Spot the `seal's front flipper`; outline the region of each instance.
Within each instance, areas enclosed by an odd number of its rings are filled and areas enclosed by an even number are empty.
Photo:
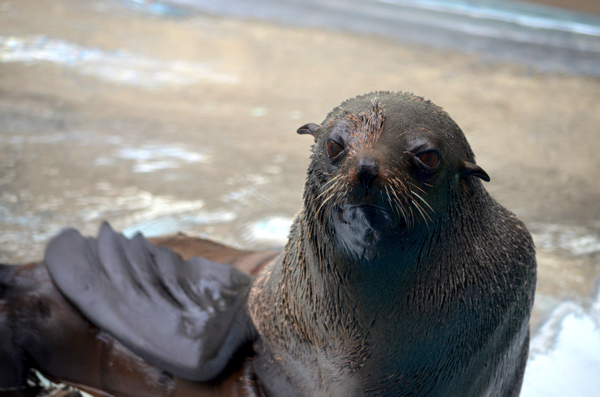
[[[254,337],[255,331],[246,310],[246,301],[252,278],[246,274],[229,266],[198,257],[183,261],[181,257],[168,248],[152,246],[140,233],[131,239],[115,233],[106,222],[101,228],[98,239],[84,237],[75,229],[68,229],[51,241],[46,250],[45,261],[53,280],[64,295],[91,321],[114,337],[135,353],[154,365],[182,378],[197,381],[208,381],[219,375],[239,347]]]

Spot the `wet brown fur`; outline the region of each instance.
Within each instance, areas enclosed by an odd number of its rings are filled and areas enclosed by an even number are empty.
[[[478,178],[460,174],[460,161],[475,163],[474,156],[462,132],[441,108],[412,94],[382,92],[369,94],[346,101],[328,115],[317,134],[304,194],[304,206],[294,222],[284,254],[260,274],[251,292],[249,305],[254,322],[262,338],[257,349],[277,370],[263,368],[263,377],[277,388],[294,388],[293,396],[400,395],[421,396],[439,393],[444,382],[448,384],[445,395],[466,396],[518,396],[527,353],[528,325],[535,283],[535,258],[531,238],[521,222],[490,198]],[[385,242],[376,247],[379,252],[356,256],[346,253],[337,239],[332,217],[333,208],[346,199],[356,182],[356,157],[371,151],[388,134],[402,135],[419,129],[442,139],[446,157],[443,171],[431,180],[419,181],[412,177],[403,153],[374,152],[381,164],[375,187],[399,219],[396,243]],[[343,162],[336,170],[327,171],[324,142],[335,127],[346,124],[352,138]],[[478,375],[471,368],[476,364],[495,369]],[[419,353],[419,344],[445,337],[444,343],[433,342]],[[439,368],[429,367],[429,357],[439,358]],[[464,369],[464,381],[451,380]],[[437,355],[431,350],[433,345],[445,350]],[[405,354],[422,354],[412,362]],[[407,368],[397,367],[395,363],[407,362]],[[391,262],[387,251],[396,250]],[[499,350],[508,356],[498,358]]]

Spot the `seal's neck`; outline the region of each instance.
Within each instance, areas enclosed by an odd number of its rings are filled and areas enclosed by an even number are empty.
[[[285,311],[287,318],[293,318],[288,314],[293,312],[298,324],[313,328],[299,333],[298,337],[309,338],[313,343],[329,340],[332,331],[358,341],[369,329],[371,320],[376,313],[399,305],[399,301],[405,296],[411,283],[411,274],[421,258],[423,247],[435,232],[436,225],[431,225],[426,233],[397,233],[383,239],[370,249],[374,253],[360,256],[345,250],[336,239],[333,226],[326,222],[316,223],[317,215],[310,212],[313,207],[304,207],[295,221],[286,248],[275,270],[280,276],[271,278],[273,298],[280,302],[285,302],[287,307],[281,309],[281,316]]]
[[[407,295],[416,288],[415,277],[434,273],[440,274],[452,271],[445,263],[452,262],[448,255],[455,250],[450,247],[473,243],[461,239],[482,234],[477,228],[490,216],[489,211],[497,206],[485,190],[479,180],[460,181],[447,187],[443,195],[446,199],[438,205],[427,221],[383,233],[383,237],[361,255],[346,249],[340,242],[331,219],[316,212],[315,206],[307,202],[297,218],[280,266],[290,283],[300,282],[307,287],[292,290],[305,303],[304,294],[312,297],[317,306],[322,298],[337,309],[333,312],[343,318],[331,319],[345,325],[349,310],[357,321],[368,321],[376,312],[394,310],[404,304]],[[479,218],[479,222],[472,221],[473,213]],[[307,307],[306,312],[312,313],[312,309]]]
[[[292,227],[290,238],[282,255],[263,270],[256,280],[249,298],[249,306],[253,320],[263,341],[264,351],[259,351],[259,356],[268,357],[267,361],[277,360],[283,368],[275,375],[260,375],[280,379],[292,377],[293,385],[317,385],[318,390],[308,389],[304,395],[331,395],[332,389],[351,392],[356,385],[334,385],[336,379],[360,379],[352,374],[369,369],[370,361],[376,361],[377,365],[394,367],[394,357],[388,353],[394,346],[373,344],[373,334],[382,333],[386,335],[402,334],[404,327],[413,327],[417,335],[421,330],[417,317],[427,316],[428,307],[438,310],[440,302],[445,302],[435,284],[451,278],[452,267],[448,252],[459,252],[450,246],[465,245],[458,230],[464,231],[476,222],[469,221],[468,216],[490,205],[468,198],[474,196],[467,191],[448,192],[450,205],[439,212],[448,215],[436,217],[421,231],[412,229],[409,233],[391,234],[377,243],[378,255],[359,257],[350,255],[341,248],[336,240],[332,225],[311,211],[315,206],[306,206],[298,215]],[[428,306],[419,303],[424,295],[432,304]],[[478,191],[477,195],[487,201],[487,194]],[[470,229],[466,235],[477,236],[477,231]],[[382,321],[383,318],[403,319],[403,321]],[[378,359],[369,361],[370,356]]]

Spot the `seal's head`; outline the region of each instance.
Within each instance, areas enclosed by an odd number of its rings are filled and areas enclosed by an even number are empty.
[[[375,255],[378,243],[410,234],[414,236],[448,214],[449,206],[461,190],[478,189],[474,176],[489,182],[489,177],[474,161],[474,156],[461,130],[445,111],[428,101],[407,93],[377,92],[347,100],[329,114],[321,125],[307,124],[298,129],[298,133],[313,135],[315,142],[304,199],[308,217],[318,224],[321,232],[325,232],[350,254],[364,258]]]

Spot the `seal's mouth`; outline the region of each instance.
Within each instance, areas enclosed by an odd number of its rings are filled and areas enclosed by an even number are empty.
[[[338,204],[334,206],[333,211],[339,223],[356,228],[363,228],[378,231],[383,235],[392,230],[396,233],[403,229],[408,231],[418,222],[430,223],[433,210],[422,197],[424,193],[420,195],[413,189],[402,189],[397,186],[380,185],[366,194],[359,190],[347,190],[340,198]]]
[[[390,213],[392,213],[391,209],[385,207],[381,205],[371,204],[347,204],[344,209],[352,210],[357,209],[361,209],[365,211],[380,211]]]
[[[378,230],[382,231],[396,225],[394,214],[391,209],[383,205],[379,204],[359,203],[361,204],[350,203],[346,203],[337,207],[337,218],[343,225],[352,226],[357,229],[365,229],[366,232],[371,231]]]
[[[362,257],[376,253],[378,244],[390,234],[390,232],[398,226],[398,218],[390,209],[380,204],[358,203],[346,203],[333,206],[333,224],[335,231],[334,237],[342,247],[358,256]]]
[[[334,176],[321,187],[319,192],[316,196],[318,218],[331,220],[336,233],[357,243],[361,241],[368,241],[372,243],[399,233],[407,233],[417,224],[422,222],[430,223],[433,210],[425,200],[426,193],[411,180],[408,176],[398,172],[392,173],[386,167],[377,166],[378,173],[376,178],[367,184],[364,177],[356,177],[361,173],[341,172]]]

